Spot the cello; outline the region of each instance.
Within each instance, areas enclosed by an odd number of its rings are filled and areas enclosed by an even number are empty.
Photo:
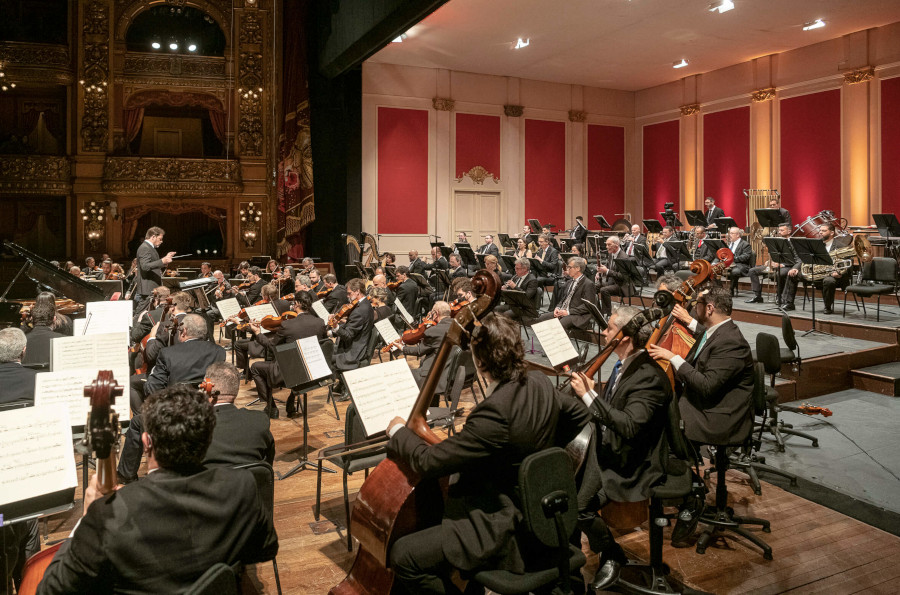
[[[394,575],[388,564],[390,547],[398,538],[429,525],[422,522],[425,515],[441,515],[440,493],[436,482],[424,482],[402,462],[386,458],[371,472],[359,491],[351,516],[353,534],[359,539],[359,549],[354,563],[345,579],[329,591],[330,595],[390,593]],[[429,444],[435,444],[441,440],[427,425],[426,414],[445,365],[454,346],[466,344],[471,331],[499,300],[501,283],[497,274],[482,270],[473,275],[472,284],[479,297],[460,310],[443,341],[405,426]]]
[[[123,395],[123,387],[117,384],[112,371],[101,370],[91,385],[84,387],[84,396],[90,399],[91,408],[85,427],[85,434],[80,446],[95,453],[98,484],[101,494],[106,495],[113,492],[117,483],[116,464],[116,450],[118,446],[119,426],[118,415],[110,407],[115,404],[115,398]],[[26,561],[23,571],[23,578],[18,591],[19,595],[34,595],[44,574],[62,543],[59,543],[34,555]]]

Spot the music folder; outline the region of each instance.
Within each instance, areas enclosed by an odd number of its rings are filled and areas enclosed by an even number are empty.
[[[518,289],[507,289],[505,288],[501,290],[501,297],[508,306],[523,320],[537,318],[538,312],[533,302],[527,298],[526,292]]]
[[[290,389],[297,390],[311,385],[318,386],[326,383],[332,378],[332,374],[316,337],[309,337],[307,341],[303,339],[275,346],[275,357],[286,387]]]
[[[534,234],[538,234],[542,233],[542,227],[539,220],[535,219],[529,219],[527,220]]]

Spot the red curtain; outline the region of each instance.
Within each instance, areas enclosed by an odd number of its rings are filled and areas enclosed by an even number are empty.
[[[144,115],[144,107],[138,107],[140,108],[124,109],[123,112],[124,135],[126,143],[131,143],[137,136],[141,128]]]
[[[882,174],[882,213],[897,213],[900,209],[900,170],[897,166],[900,161],[900,112],[897,108],[900,103],[900,77],[881,80],[881,128],[882,162],[881,166]]]
[[[731,217],[742,227],[750,223],[745,221],[747,214],[747,200],[743,194],[743,189],[749,188],[750,172],[750,108],[749,106],[705,114],[703,122],[703,150],[704,196],[712,196],[716,201],[716,205],[724,210],[726,216]],[[750,213],[750,222],[755,221],[755,215]],[[701,210],[705,207],[697,206]]]
[[[566,164],[566,126],[565,122],[525,119],[525,217],[538,219],[542,225],[547,224],[554,224],[561,230],[567,228],[570,223],[565,218]]]
[[[501,129],[499,116],[457,113],[455,121],[456,135],[456,162],[455,173],[457,178],[461,177],[472,168],[480,165],[493,174],[496,180],[501,179],[500,160]]]
[[[680,124],[679,119],[656,124],[643,126],[643,219],[659,219],[659,212],[664,211],[664,202],[675,202],[675,210],[679,212],[680,190],[680,159],[679,144]],[[632,214],[637,218],[637,214]]]
[[[220,110],[210,109],[208,113],[213,131],[218,139],[224,144],[226,143],[226,116],[225,112]]]
[[[616,213],[624,213],[625,185],[625,139],[624,128],[619,126],[588,125],[587,166],[588,212],[584,213],[588,227],[594,228],[598,227],[593,219],[593,215],[603,215],[610,224],[617,220]]]
[[[378,234],[426,234],[428,229],[428,169],[429,147],[428,112],[424,110],[380,107],[377,118],[377,158]]]

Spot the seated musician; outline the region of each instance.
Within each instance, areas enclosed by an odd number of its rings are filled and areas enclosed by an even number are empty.
[[[449,273],[451,278],[466,277],[468,276],[466,268],[462,266],[460,256],[456,253],[452,253],[449,258]]]
[[[716,259],[716,253],[708,243],[706,243],[707,237],[707,231],[705,227],[701,226],[694,227],[694,240],[696,243],[696,247],[693,254],[693,259],[697,261],[701,259],[711,263]]]
[[[357,306],[351,311],[346,321],[336,328],[328,330],[328,336],[338,339],[333,358],[332,368],[338,372],[358,369],[360,361],[367,357],[371,359],[372,353],[367,354],[368,343],[374,322],[374,314],[372,306],[365,298],[365,283],[360,279],[354,278],[347,282],[346,293],[350,300],[358,300]],[[342,386],[339,382],[335,389],[339,394],[342,390]],[[348,394],[343,398],[349,398]]]
[[[430,271],[436,269],[445,270],[449,270],[449,264],[446,258],[444,258],[439,247],[432,247],[431,252],[432,263],[425,263],[425,269]]]
[[[84,277],[86,273],[83,273],[81,268],[76,265],[73,265],[69,270],[68,272],[72,275],[78,277]]]
[[[539,284],[542,286],[552,285],[557,275],[557,269],[559,258],[557,250],[550,245],[550,234],[546,233],[542,233],[538,238],[539,246],[539,250],[534,253],[534,258],[539,261],[538,270],[532,271],[538,278]]]
[[[498,257],[500,253],[497,245],[493,241],[493,236],[489,234],[484,236],[484,244],[480,246],[475,252],[480,254],[491,255]]]
[[[524,238],[517,238],[516,248],[513,254],[517,259],[522,258],[530,258],[533,256],[532,252],[528,247]]]
[[[307,272],[311,283],[310,287],[313,291],[317,292],[322,291],[326,289],[325,285],[318,270],[314,267]]]
[[[180,334],[174,329],[187,313],[191,312],[194,304],[192,295],[181,291],[170,294],[173,307],[170,314],[170,322],[162,325],[159,319],[151,329],[144,353],[149,368],[155,365],[160,350],[165,347],[180,342]]]
[[[97,280],[110,280],[113,267],[112,261],[108,260],[103,260],[100,266],[100,270],[94,274]]]
[[[280,315],[292,308],[289,302],[278,297],[278,286],[274,283],[268,283],[262,287],[260,303],[269,303],[273,305],[278,315]]]
[[[136,314],[133,321],[130,333],[130,343],[134,344],[139,342],[150,333],[153,328],[160,320],[164,309],[163,302],[170,296],[171,292],[169,288],[164,286],[157,286],[151,293],[151,298],[148,302],[148,308]]]
[[[621,241],[618,236],[613,235],[606,238],[606,247],[608,255],[608,265],[600,264],[595,277],[595,285],[598,289],[599,298],[601,303],[601,312],[607,317],[612,313],[611,302],[611,296],[631,296],[634,292],[632,281],[617,265],[617,261],[627,259],[633,260],[625,254],[620,245]]]
[[[576,328],[586,328],[592,319],[591,313],[582,300],[587,300],[595,304],[597,293],[593,282],[583,274],[586,267],[586,261],[579,257],[571,257],[566,268],[571,279],[562,290],[563,295],[557,307],[552,312],[548,312],[538,318],[538,322],[548,320],[555,317],[559,319],[567,333]]]
[[[450,484],[443,521],[439,524],[400,538],[390,550],[390,564],[397,578],[409,593],[461,593],[449,578],[452,568],[458,569],[465,577],[484,568],[501,569],[521,573],[539,564],[544,567],[555,563],[555,558],[531,547],[531,542],[516,533],[517,520],[522,513],[515,507],[518,465],[527,455],[551,446],[567,444],[590,419],[586,408],[578,400],[559,396],[548,377],[539,373],[527,374],[519,326],[507,318],[488,314],[473,334],[471,347],[475,365],[488,384],[487,397],[472,410],[461,430],[438,444],[430,446],[405,426],[402,419],[394,418],[387,427],[389,456],[404,461],[417,474],[426,479],[457,474]]]
[[[116,275],[115,279],[116,278],[122,280],[126,280],[126,273],[121,265],[117,263],[113,263],[111,269],[112,274]]]
[[[278,262],[274,259],[270,259],[267,263],[265,268],[265,272],[269,274],[274,276],[274,274],[280,272],[280,266]]]
[[[348,292],[345,287],[337,282],[337,277],[333,274],[327,274],[323,277],[325,288],[323,291],[328,292],[323,296],[319,295],[324,307],[329,313],[333,313],[342,306],[348,303],[353,298],[348,298]]]
[[[37,592],[43,594],[120,592],[137,593],[182,593],[214,564],[253,563],[270,559],[277,553],[278,543],[271,517],[262,506],[254,477],[246,471],[220,467],[204,469],[201,463],[212,438],[216,421],[215,411],[205,395],[192,388],[174,387],[148,398],[144,415],[145,430],[141,437],[151,472],[144,480],[128,485],[106,496],[101,496],[96,474],[87,490],[84,503],[84,515],[69,539],[62,546],[47,569]]]
[[[93,276],[97,273],[97,268],[96,263],[94,257],[88,256],[85,260],[85,266],[81,270],[82,274],[86,276]]]
[[[439,348],[450,326],[452,319],[450,315],[450,304],[444,301],[438,301],[434,305],[429,314],[435,324],[427,328],[421,341],[413,345],[400,344],[402,352],[405,356],[414,356],[420,358],[419,367],[413,371],[413,375],[420,389],[428,375]],[[443,393],[446,389],[446,372],[444,372],[436,389],[436,393]]]
[[[705,327],[705,331],[684,358],[656,345],[649,346],[648,351],[654,359],[670,361],[676,376],[683,386],[679,407],[687,439],[700,444],[731,444],[734,436],[747,436],[752,426],[751,399],[754,382],[753,363],[750,346],[731,318],[732,300],[726,289],[715,287],[698,296],[694,309],[696,320]],[[683,547],[690,545],[689,539],[697,525],[704,503],[702,498],[694,497],[683,506],[672,535],[672,546]]]
[[[275,450],[268,417],[260,411],[234,407],[234,401],[239,390],[240,372],[228,362],[219,362],[211,365],[205,370],[205,379],[210,381],[217,396],[208,398],[214,406],[216,421],[210,445],[203,460],[204,466],[229,466],[260,461],[273,462]],[[142,413],[133,416],[125,435],[125,439],[117,469],[118,483],[127,484],[137,480],[143,450],[141,436],[145,429]]]
[[[250,264],[246,261],[242,261],[238,266],[237,272],[234,278],[249,279],[250,275]]]
[[[396,299],[394,292],[388,287],[388,286],[386,277],[382,274],[377,274],[373,277],[372,282],[373,286],[377,288],[381,288],[385,290],[385,304],[392,307]]]
[[[833,314],[834,300],[837,288],[845,289],[850,283],[852,272],[852,267],[842,271],[833,271],[827,274],[821,281],[821,286],[824,305],[823,314]],[[850,246],[853,240],[852,235],[837,237],[835,231],[834,223],[828,222],[819,226],[819,235],[824,242],[826,250],[831,253],[838,249]]]
[[[387,302],[390,290],[388,288],[372,285],[367,289],[367,297],[372,305],[374,312],[374,323],[384,319],[390,319],[393,315],[393,311]]]
[[[529,302],[533,304],[538,308],[538,301],[540,293],[540,287],[536,278],[530,271],[530,261],[526,258],[522,257],[515,260],[515,275],[503,284],[503,289],[524,291]],[[507,304],[500,304],[494,308],[496,312],[510,317],[519,322],[524,322],[520,319],[520,315],[516,312]]]
[[[622,306],[612,315],[602,335],[609,341],[625,328],[625,334],[614,353],[619,358],[600,396],[594,389],[595,381],[582,374],[572,374],[572,390],[587,404],[595,425],[591,448],[584,463],[578,495],[579,527],[588,537],[591,550],[601,554],[601,565],[591,585],[591,589],[602,590],[614,583],[627,558],[596,511],[609,502],[637,502],[649,498],[649,488],[664,476],[667,451],[664,436],[669,401],[672,397],[672,387],[664,371],[642,347],[651,333],[650,327],[632,328],[627,324],[641,311],[632,306]]]
[[[197,278],[209,278],[213,277],[213,274],[211,264],[208,262],[203,262],[200,266],[200,271]]]
[[[668,225],[663,227],[656,239],[655,248],[653,255],[654,260],[651,267],[656,273],[658,277],[662,276],[669,269],[676,271],[680,268],[677,254],[671,255],[667,253],[667,249],[663,244],[674,237],[674,228]]]
[[[310,299],[310,304],[318,299],[312,285],[312,283],[308,275],[304,274],[300,274],[296,276],[294,283],[294,293],[295,299],[301,294],[306,294]]]
[[[706,329],[680,304],[676,302],[670,314],[683,325],[696,338],[704,333]],[[657,280],[656,289],[673,293],[679,291],[684,282],[675,274],[667,273]]]
[[[484,258],[485,264],[485,269],[490,272],[496,273],[500,279],[504,282],[512,278],[512,276],[502,271],[499,266],[499,261],[497,257],[492,255],[489,255]]]
[[[264,349],[273,350],[275,346],[313,336],[320,340],[326,339],[325,322],[312,312],[312,303],[307,293],[295,297],[293,308],[298,315],[294,318],[290,318],[283,320],[279,329],[269,333],[260,333],[260,325],[252,322],[249,327],[255,339]],[[265,411],[271,419],[279,418],[279,412],[272,395],[273,388],[285,386],[277,361],[261,361],[251,364],[250,375],[256,387],[258,397],[266,402]],[[294,402],[295,395],[291,394],[286,405],[286,417],[294,417],[296,413]]]
[[[775,302],[785,310],[789,311],[795,309],[794,300],[798,284],[801,278],[800,271],[802,263],[794,252],[793,262],[783,263],[776,262],[770,259],[769,263],[751,268],[749,274],[754,295],[747,303],[763,303],[762,292],[762,285],[760,276],[765,274],[766,267],[776,274],[776,293]],[[778,236],[782,238],[790,238],[792,230],[790,224],[784,222],[778,226]]]
[[[22,361],[26,353],[27,340],[25,335],[20,329],[12,327],[0,330],[0,385],[3,389],[0,393],[0,403],[29,402],[33,404],[34,396],[36,370],[23,367]]]
[[[731,227],[728,234],[727,246],[734,255],[734,262],[729,271],[728,276],[731,282],[731,296],[736,295],[739,278],[748,274],[753,256],[753,253],[749,243],[742,238],[744,231],[737,227]]]
[[[425,262],[419,258],[418,250],[410,250],[408,254],[409,260],[410,262],[408,268],[410,273],[425,274],[423,273],[427,270],[427,266]]]
[[[50,365],[51,341],[55,338],[65,337],[66,335],[53,330],[56,319],[56,305],[52,294],[46,292],[48,297],[36,301],[30,312],[32,327],[27,336],[27,350],[22,360],[22,364],[43,364]]]
[[[249,286],[242,290],[247,300],[250,305],[256,304],[256,302],[260,300],[262,289],[267,283],[264,279],[261,278],[261,272],[259,268],[253,265],[248,272],[248,276],[242,286],[245,284],[249,284]]]
[[[235,290],[220,270],[213,271],[213,277],[217,281],[214,293],[215,300],[226,299],[234,296]]]
[[[396,299],[406,309],[409,314],[415,318],[417,315],[417,310],[416,306],[419,294],[419,287],[415,280],[408,277],[409,272],[408,267],[401,266],[396,269],[397,282],[399,282],[396,292]]]
[[[462,244],[469,245],[469,241],[465,232],[458,232],[456,243]],[[453,254],[459,254],[458,248],[454,248]]]
[[[74,331],[72,319],[65,315],[60,313],[56,303],[56,298],[53,293],[44,291],[39,293],[36,298],[34,305],[29,308],[28,306],[23,307],[19,312],[24,316],[18,328],[27,334],[30,333],[34,325],[30,313],[33,309],[44,307],[53,309],[55,313],[53,320],[49,326],[50,330],[66,336],[72,336]]]
[[[641,227],[638,223],[631,226],[630,233],[626,235],[625,239],[629,242],[625,248],[626,253],[630,256],[637,256],[634,247],[640,245],[647,249],[647,236],[641,233]]]
[[[790,212],[785,208],[781,207],[781,200],[779,196],[774,196],[769,199],[768,204],[768,209],[778,209],[782,219],[781,223],[787,224],[788,228],[792,230],[792,222]]]

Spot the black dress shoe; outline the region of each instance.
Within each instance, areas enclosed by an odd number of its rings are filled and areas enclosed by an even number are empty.
[[[754,303],[763,303],[764,301],[762,297],[761,296],[757,296],[745,301],[749,304]]]
[[[672,532],[672,546],[677,548],[686,547],[692,545],[689,541],[697,526],[705,504],[704,501],[698,498],[691,498],[681,509]]]
[[[785,303],[781,305],[781,309],[784,311],[791,311],[795,310],[795,305],[792,303]]]
[[[267,405],[264,410],[270,419],[279,419],[279,411],[276,405],[269,406]]]
[[[285,408],[286,410],[286,417],[291,418],[298,417],[298,413],[295,404],[296,397],[293,393],[288,396]]]
[[[599,568],[590,586],[591,590],[601,591],[606,589],[614,584],[618,580],[622,565],[620,562],[614,559],[609,559]]]
[[[823,314],[828,315],[829,315],[833,314],[833,310],[830,308],[826,308],[823,310]]]

